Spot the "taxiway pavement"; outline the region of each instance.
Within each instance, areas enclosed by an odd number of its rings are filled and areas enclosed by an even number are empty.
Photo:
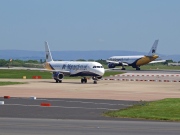
[[[167,98],[179,98],[180,96],[179,82],[173,83],[175,82],[137,82],[121,81],[103,80],[98,82],[98,84],[93,84],[93,80],[88,80],[88,84],[81,84],[79,79],[67,79],[63,80],[63,83],[55,83],[54,80],[50,79],[33,79],[23,79],[1,79],[0,81],[12,81],[27,82],[27,84],[14,85],[6,86],[0,86],[0,97],[6,96],[7,95],[13,97],[29,97],[34,96],[38,98],[65,98],[88,99],[96,99],[119,100],[128,100],[137,101],[144,100],[149,101],[162,99]]]
[[[161,122],[133,121],[122,121],[90,120],[72,120],[50,119],[24,119],[26,118],[20,119],[0,118],[0,134],[5,135],[25,135],[23,134],[30,135],[62,135],[179,135],[180,131],[180,123],[174,122]]]
[[[112,118],[103,116],[103,112],[114,110],[123,109],[131,106],[134,104],[140,103],[142,102],[132,101],[111,100],[87,99],[64,99],[60,98],[56,99],[51,99],[39,98],[35,100],[34,100],[30,98],[12,98],[8,99],[0,98],[1,102],[2,100],[4,101],[4,105],[0,105],[0,117],[17,118],[35,118],[56,119],[72,119],[93,120],[105,120],[109,119],[113,120],[116,118]],[[41,103],[47,103],[51,105],[52,106],[41,106]]]
[[[98,135],[102,134],[106,135],[112,134],[137,135],[141,134],[146,135],[154,134],[163,135],[176,135],[180,133],[180,128],[179,130],[180,123],[176,122],[158,122],[142,120],[128,119],[108,118],[102,116],[102,112],[112,110],[121,109],[130,106],[135,103],[139,103],[139,101],[144,100],[148,101],[157,100],[165,98],[180,98],[180,90],[178,82],[146,82],[103,80],[98,82],[98,84],[94,84],[89,79],[87,84],[81,84],[79,79],[73,79],[63,80],[63,83],[54,83],[54,80],[48,80],[16,79],[1,79],[0,81],[10,81],[27,82],[27,84],[4,86],[0,86],[0,100],[4,100],[5,104],[0,106],[0,133],[4,135],[39,134],[58,134],[75,135],[94,134]],[[51,107],[41,107],[40,102],[47,102],[51,103]],[[32,96],[37,97],[37,100],[28,99]],[[10,99],[3,99],[2,96],[10,96]],[[173,73],[171,72],[167,74],[178,74],[178,72]]]

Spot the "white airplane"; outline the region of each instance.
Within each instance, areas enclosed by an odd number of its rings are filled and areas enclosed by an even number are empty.
[[[87,78],[85,78],[91,76],[93,80],[96,85],[98,79],[101,79],[104,74],[105,70],[101,64],[97,62],[93,62],[75,61],[53,61],[49,47],[47,42],[45,42],[46,61],[46,62],[44,65],[45,70],[47,70],[53,72],[53,76],[54,80],[56,80],[57,84],[58,82],[62,82],[62,80],[64,76],[68,76],[72,77],[79,76],[84,77],[81,79],[81,83],[87,83]]]
[[[46,61],[43,65],[45,67],[43,69],[39,68],[32,68],[20,67],[2,68],[0,69],[5,69],[28,70],[35,70],[44,71],[48,71],[53,73],[53,78],[56,82],[57,83],[61,83],[64,76],[71,76],[69,77],[82,76],[81,83],[87,83],[87,77],[92,77],[93,81],[94,79],[94,84],[96,84],[99,79],[101,79],[104,74],[105,70],[103,66],[99,63],[97,62],[93,62],[75,61],[53,61],[49,47],[47,42],[45,42]],[[34,64],[37,65],[41,65],[43,64]]]
[[[150,63],[166,62],[165,61],[167,60],[156,60],[159,56],[155,54],[157,49],[158,41],[159,40],[155,40],[155,41],[151,49],[147,55],[143,55],[129,56],[113,56],[106,60],[107,64],[108,62],[108,67],[111,68],[115,68],[117,66],[122,66],[122,70],[125,70],[125,67],[123,66],[132,66],[132,67],[137,69],[135,70],[140,70],[140,66]]]
[[[91,76],[94,81],[94,83],[97,83],[97,80],[102,78],[102,77],[104,74],[105,70],[101,64],[97,62],[75,61],[53,61],[49,47],[47,42],[45,42],[46,59],[46,63],[44,64],[44,68],[49,71],[51,71],[53,72],[53,76],[54,80],[56,80],[57,84],[58,82],[62,82],[62,80],[65,75],[74,77],[75,76],[82,76],[81,83],[87,83],[87,78],[85,77]]]

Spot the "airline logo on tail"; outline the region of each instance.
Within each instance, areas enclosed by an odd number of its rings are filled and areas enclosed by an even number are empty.
[[[48,62],[53,61],[50,50],[48,44],[48,42],[45,42],[45,46],[46,58],[46,62]]]
[[[155,41],[151,49],[148,54],[148,56],[151,56],[155,54],[157,49],[158,43],[159,40],[155,40]]]

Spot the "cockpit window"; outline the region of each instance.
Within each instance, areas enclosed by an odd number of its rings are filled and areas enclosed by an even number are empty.
[[[93,66],[93,68],[103,68],[103,66]]]

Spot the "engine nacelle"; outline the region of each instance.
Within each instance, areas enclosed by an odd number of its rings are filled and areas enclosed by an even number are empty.
[[[112,63],[109,63],[108,66],[108,68],[115,68],[116,65]]]
[[[102,78],[102,76],[93,76],[92,79],[96,81],[97,80]]]
[[[64,78],[64,74],[63,74],[59,72],[53,72],[53,78],[56,80],[62,80]]]
[[[103,77],[101,76],[96,77],[99,79],[100,79]]]
[[[92,78],[93,80],[97,80],[99,79],[95,76],[93,76]]]

